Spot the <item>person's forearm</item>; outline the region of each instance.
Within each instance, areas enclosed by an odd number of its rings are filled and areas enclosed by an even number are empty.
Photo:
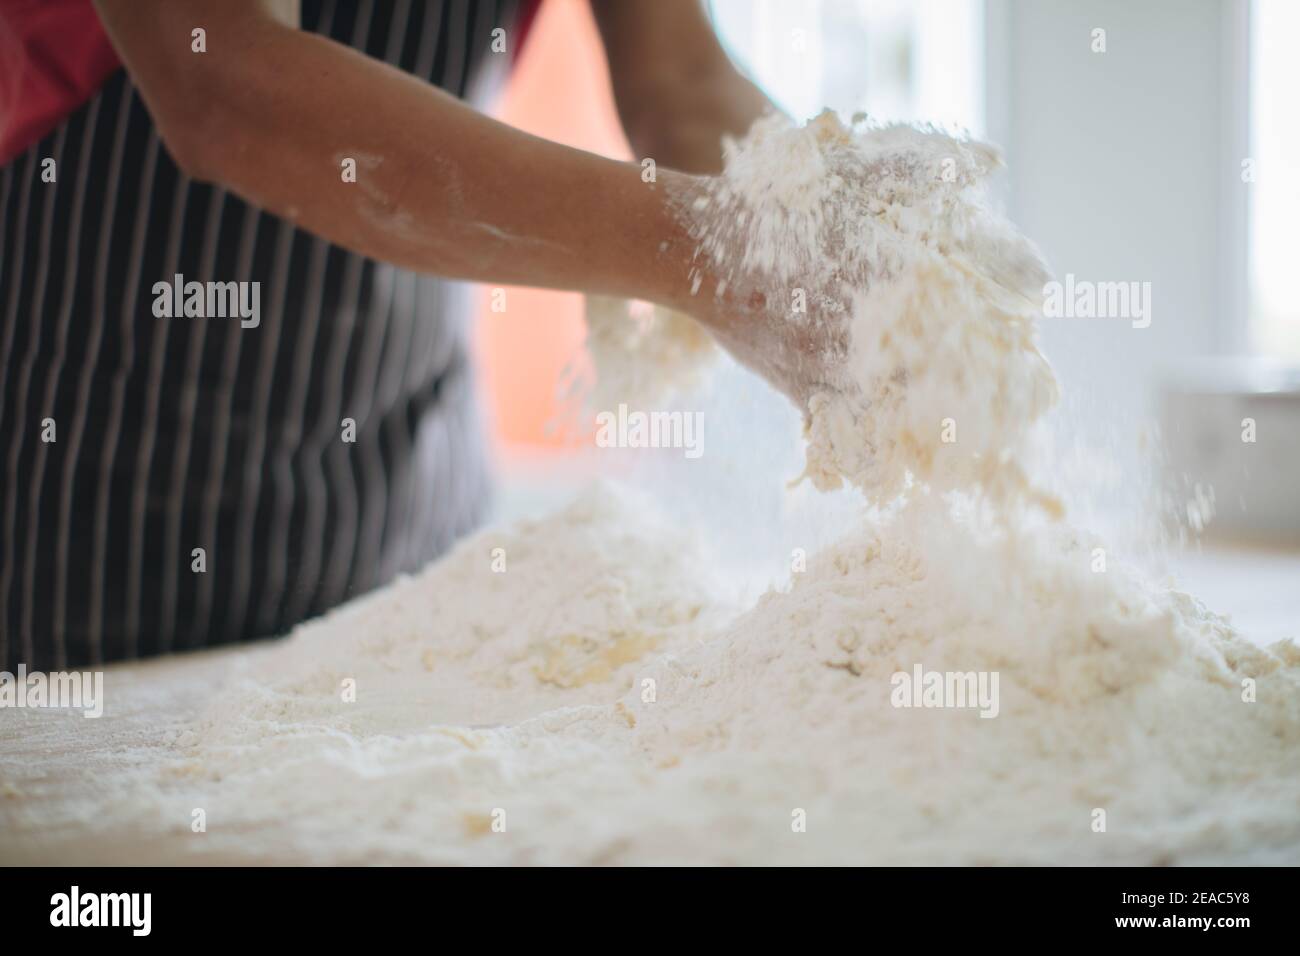
[[[180,123],[182,166],[340,245],[376,259],[447,277],[580,290],[678,303],[687,284],[688,241],[665,202],[665,172],[653,183],[643,182],[639,165],[615,162],[528,135],[479,114],[440,91],[332,41],[274,22],[260,21],[220,40],[239,53],[237,62],[189,61],[203,75],[192,83],[209,105],[198,126]],[[346,160],[356,161],[356,182],[343,181]],[[135,73],[130,43],[118,47]],[[155,106],[146,77],[142,89],[152,110]]]
[[[700,174],[718,173],[722,168],[722,143],[725,136],[742,137],[758,117],[777,110],[767,97],[749,80],[728,63],[720,65],[708,78],[699,78],[694,82],[674,82],[654,101],[655,105],[641,116],[638,129],[628,132],[639,155],[655,157],[657,162],[677,170]]]
[[[762,92],[735,67],[715,34],[702,0],[656,0],[652,3],[627,0],[590,0],[606,51],[613,91],[624,131],[637,157],[654,159],[657,165],[699,175],[721,172],[723,136],[741,137],[759,116],[777,109]]]

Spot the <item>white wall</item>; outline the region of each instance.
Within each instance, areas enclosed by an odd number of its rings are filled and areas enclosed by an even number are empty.
[[[1136,330],[1124,319],[1061,319],[1045,321],[1044,345],[1073,401],[1096,413],[1092,429],[1100,435],[1103,421],[1147,415],[1161,368],[1184,357],[1218,353],[1230,347],[1244,316],[1235,312],[1235,256],[1241,244],[1239,154],[1231,136],[1246,123],[1229,78],[1228,0],[989,0],[989,136],[1004,147],[1010,169],[1005,184],[1009,214],[1041,245],[1056,273],[1097,281],[1145,280],[1152,283],[1152,324]],[[1106,53],[1092,52],[1092,29],[1106,29]]]

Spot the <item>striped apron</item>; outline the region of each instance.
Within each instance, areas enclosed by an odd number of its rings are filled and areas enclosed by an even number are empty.
[[[486,504],[487,471],[468,360],[465,289],[349,253],[216,187],[191,181],[172,162],[131,80],[120,69],[95,96],[0,173],[0,668],[60,669],[275,635],[436,556],[478,522]],[[508,58],[488,52],[495,27],[515,28],[517,0],[303,0],[301,24],[461,96],[485,91]],[[153,286],[178,274],[188,282],[261,282],[261,324],[244,328],[238,318],[155,318]],[[57,182],[42,183],[42,161],[56,161]],[[354,441],[343,440],[342,420],[355,421]]]

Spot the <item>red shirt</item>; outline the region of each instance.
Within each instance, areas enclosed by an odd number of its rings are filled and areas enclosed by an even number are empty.
[[[120,63],[89,0],[0,0],[0,166],[29,147],[87,101],[103,84]]]

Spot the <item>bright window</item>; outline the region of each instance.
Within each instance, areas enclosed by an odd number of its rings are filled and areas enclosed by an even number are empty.
[[[1251,227],[1249,264],[1251,345],[1262,354],[1300,360],[1300,289],[1296,276],[1300,237],[1300,114],[1297,104],[1300,91],[1300,3],[1295,0],[1254,0],[1251,12],[1251,135],[1250,158],[1254,165],[1254,182],[1249,186]]]
[[[984,132],[983,0],[712,0],[711,8],[719,34],[731,52],[775,102],[797,119],[807,119],[828,105],[846,118],[861,109],[876,119],[933,122],[979,135]]]

